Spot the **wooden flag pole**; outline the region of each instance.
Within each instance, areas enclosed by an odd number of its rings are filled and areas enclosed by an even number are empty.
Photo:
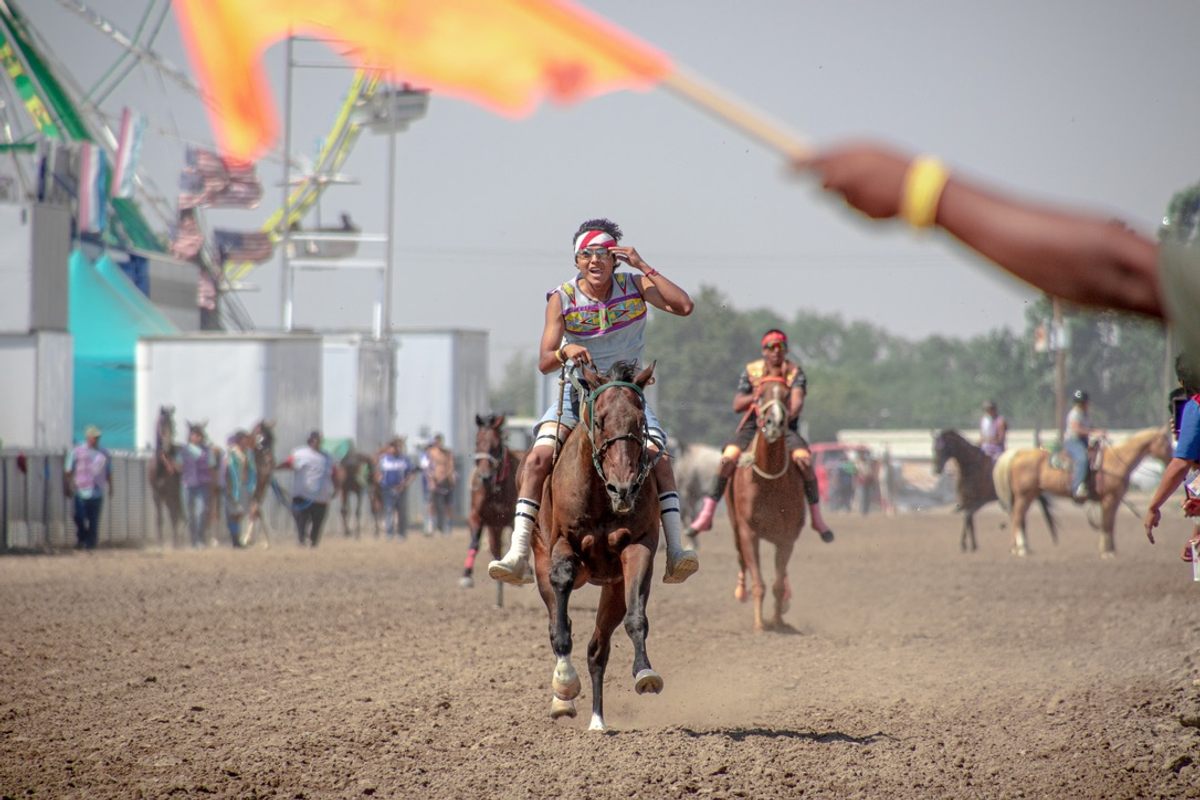
[[[812,156],[814,151],[811,144],[779,122],[760,110],[753,108],[675,64],[674,70],[661,81],[663,87],[702,110],[772,148],[789,160],[803,159]]]

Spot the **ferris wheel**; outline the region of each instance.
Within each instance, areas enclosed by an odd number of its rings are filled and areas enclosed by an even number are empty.
[[[163,56],[156,44],[172,19],[171,0],[113,3],[107,14],[80,0],[56,0],[57,8],[37,7],[41,18],[56,10],[60,18],[84,20],[92,34],[116,46],[117,55],[95,73],[86,86],[62,43],[54,40],[59,21],[39,26],[12,0],[0,0],[0,60],[7,76],[0,83],[0,155],[7,159],[10,175],[0,178],[0,194],[34,196],[39,159],[57,146],[93,142],[114,158],[118,144],[118,126],[122,111],[119,99],[135,81],[139,90],[185,97],[198,108],[210,102],[202,87],[195,85],[188,73]],[[313,159],[307,160],[277,150],[265,158],[286,164],[286,172],[298,176],[259,227],[274,245],[285,239],[319,203],[324,190],[337,182],[337,176],[364,129],[378,119],[378,102],[388,94],[388,86],[377,73],[356,70]],[[164,190],[147,170],[137,171],[133,196],[112,198],[109,238],[135,252],[164,253],[169,228],[177,221],[177,189]],[[223,294],[221,320],[223,327],[242,331],[253,328],[251,318],[237,298],[237,290],[259,263],[248,261],[222,261],[215,248],[205,246],[198,259],[218,281]],[[183,132],[169,101],[157,103],[168,109],[165,120],[147,116],[146,139],[180,151],[188,145],[215,151],[213,144]]]

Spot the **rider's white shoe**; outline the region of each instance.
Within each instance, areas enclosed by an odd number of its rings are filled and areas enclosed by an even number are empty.
[[[675,551],[668,549],[666,563],[666,568],[663,578],[663,583],[674,584],[682,583],[699,569],[699,563],[698,556],[694,550],[688,549],[682,549]]]
[[[534,583],[534,578],[527,558],[511,551],[501,559],[492,561],[488,565],[488,576],[495,580],[514,585],[524,585]]]

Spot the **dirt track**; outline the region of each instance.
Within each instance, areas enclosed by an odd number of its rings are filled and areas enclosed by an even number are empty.
[[[544,611],[532,589],[509,590],[499,611],[486,578],[468,592],[456,587],[466,535],[393,544],[330,537],[315,552],[286,545],[267,550],[27,556],[0,559],[0,794],[15,797],[593,797],[1200,797],[1200,589],[1177,554],[1188,528],[1178,519],[1168,519],[1158,546],[1148,546],[1131,514],[1119,518],[1117,561],[1101,561],[1080,512],[1059,504],[1063,541],[1053,548],[1040,521],[1030,521],[1031,559],[1011,558],[996,508],[979,515],[980,553],[958,554],[958,519],[945,512],[894,518],[833,515],[839,540],[828,546],[806,531],[792,561],[794,634],[752,634],[750,608],[732,600],[735,567],[726,524],[706,536],[701,572],[681,587],[654,586],[650,607],[650,657],[667,684],[662,696],[641,697],[632,692],[629,640],[618,629],[607,687],[608,735],[587,732],[586,644],[597,593],[589,588],[574,599],[576,662],[586,683],[578,720],[548,720],[552,666]]]

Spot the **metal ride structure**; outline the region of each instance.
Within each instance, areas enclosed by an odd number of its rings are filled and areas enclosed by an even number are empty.
[[[203,104],[209,102],[204,90],[154,48],[171,12],[171,0],[145,0],[132,34],[81,0],[56,0],[58,6],[79,18],[119,48],[119,55],[88,89],[83,87],[55,54],[54,44],[21,12],[15,0],[0,0],[0,58],[8,78],[0,83],[0,157],[6,157],[21,192],[29,198],[36,192],[38,151],[53,142],[70,147],[84,142],[100,145],[112,159],[118,144],[114,128],[122,110],[105,105],[122,83],[140,72],[161,86],[165,96],[167,80]],[[351,238],[344,235],[321,232],[309,234],[295,230],[329,186],[337,183],[338,172],[352,151],[364,127],[387,131],[399,105],[420,106],[417,114],[407,113],[395,129],[424,112],[425,93],[392,90],[378,72],[354,70],[350,85],[313,164],[308,169],[287,153],[290,141],[266,159],[284,162],[286,175],[294,168],[303,175],[284,191],[283,201],[260,226],[275,245],[283,244],[285,266],[290,239],[315,242]],[[138,171],[134,198],[111,198],[112,219],[105,236],[107,243],[135,254],[150,254],[166,260],[165,232],[176,219],[174,186],[163,192],[148,174]],[[260,264],[249,262],[221,262],[214,248],[206,244],[200,256],[203,266],[219,281],[222,327],[234,330],[253,330],[254,323],[237,298],[247,276]],[[181,135],[172,118],[167,124],[151,119],[146,133],[216,151],[212,143]],[[390,290],[390,221],[388,236],[364,236],[359,240],[387,244],[387,286]],[[336,267],[336,257],[316,266]]]

